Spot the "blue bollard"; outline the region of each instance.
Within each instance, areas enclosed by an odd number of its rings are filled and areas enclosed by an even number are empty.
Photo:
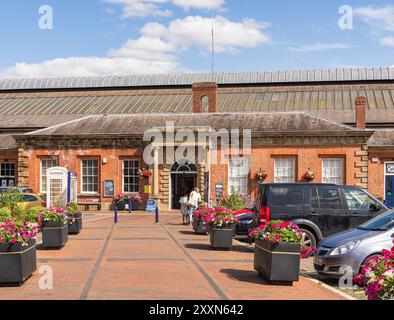
[[[132,203],[131,199],[128,199],[128,203],[129,207],[128,210],[129,208],[129,213],[133,212],[132,211]]]
[[[117,224],[118,222],[118,209],[117,204],[115,204],[114,209],[114,223]]]
[[[155,212],[155,223],[158,224],[159,222],[159,211],[158,207],[156,207]]]

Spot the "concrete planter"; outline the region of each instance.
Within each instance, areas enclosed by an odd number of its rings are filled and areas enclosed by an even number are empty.
[[[12,243],[0,243],[0,283],[10,283],[21,284],[24,282],[33,274],[37,267],[36,260],[36,239],[29,239],[27,245],[24,246],[20,243],[10,244]]]
[[[61,248],[67,243],[68,239],[68,222],[63,222],[57,221],[59,222],[42,222],[42,246],[45,248]]]
[[[78,234],[81,232],[82,228],[82,215],[81,213],[77,213],[73,215],[74,219],[74,222],[68,224],[68,234]]]
[[[270,282],[291,285],[295,281],[299,281],[300,263],[300,244],[292,243],[286,243],[274,244],[273,242],[265,240],[257,239],[255,243],[254,268],[259,274]]]
[[[212,228],[209,230],[211,247],[215,249],[231,249],[233,241],[233,235],[234,231],[232,227],[230,226],[226,228]]]
[[[199,218],[194,217],[193,220],[193,230],[194,230],[196,234],[207,234],[208,231],[206,226],[203,221]]]

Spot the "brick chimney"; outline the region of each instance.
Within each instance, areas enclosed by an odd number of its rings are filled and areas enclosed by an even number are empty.
[[[365,130],[366,128],[366,98],[362,96],[358,97],[357,97],[355,102],[356,104],[356,127],[359,129]]]
[[[193,113],[197,113],[208,112],[212,113],[216,112],[217,100],[217,91],[218,85],[213,82],[205,82],[203,83],[195,83],[192,85],[193,103]],[[203,100],[208,98],[207,110],[203,110]]]

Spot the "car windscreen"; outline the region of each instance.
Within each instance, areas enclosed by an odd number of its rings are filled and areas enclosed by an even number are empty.
[[[375,230],[378,231],[383,230],[381,231],[388,230],[394,228],[394,210],[390,211],[380,215],[365,223],[360,226],[359,229],[367,230],[371,230],[371,231]]]

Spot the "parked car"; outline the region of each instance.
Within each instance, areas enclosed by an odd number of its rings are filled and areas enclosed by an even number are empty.
[[[269,219],[279,219],[287,221],[291,221],[299,226],[306,235],[307,240],[311,247],[316,246],[323,238],[359,225],[369,220],[375,216],[388,210],[388,208],[366,191],[359,187],[330,184],[300,183],[284,183],[280,184],[261,184],[255,201],[256,205],[253,209],[253,219],[248,216],[244,216],[239,222],[236,227],[236,237],[246,237],[249,230]]]
[[[345,266],[350,267],[353,274],[357,274],[361,271],[361,266],[365,263],[368,258],[379,255],[383,248],[389,250],[393,247],[394,229],[394,210],[390,210],[355,228],[334,235],[322,241],[314,258],[314,268],[319,274],[334,278],[338,278],[345,274]]]
[[[18,190],[23,193],[33,193],[33,190],[29,187],[19,187],[10,186],[6,187],[0,187],[0,193],[5,193],[10,189],[14,189]]]
[[[237,219],[237,222],[234,229],[234,237],[237,239],[246,239],[248,238],[248,234],[253,227],[254,215],[252,209],[246,208],[235,212],[235,215]]]
[[[18,204],[21,208],[26,209],[28,209],[37,206],[46,206],[46,204],[39,194],[29,193],[23,193],[22,196],[22,201]]]

